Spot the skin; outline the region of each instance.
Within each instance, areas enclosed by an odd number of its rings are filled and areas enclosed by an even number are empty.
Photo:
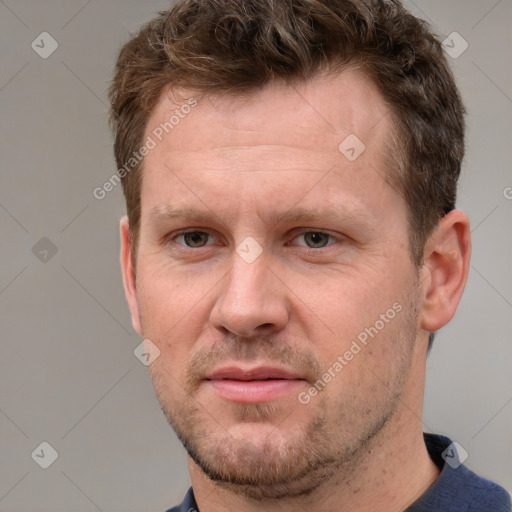
[[[243,97],[199,96],[192,91],[181,91],[184,98],[196,96],[200,103],[145,157],[141,198],[141,225],[136,268],[132,264],[128,220],[121,219],[121,257],[124,285],[135,331],[158,347],[160,354],[150,366],[151,377],[163,411],[187,449],[192,486],[201,512],[312,509],[323,511],[404,510],[434,482],[439,472],[428,456],[422,437],[422,414],[428,334],[451,320],[466,283],[470,254],[469,221],[461,210],[447,214],[426,243],[423,265],[414,266],[409,248],[406,204],[385,179],[385,147],[392,128],[388,109],[374,85],[356,70],[346,70],[335,75],[320,74],[301,85],[273,84]],[[302,378],[290,392],[264,403],[238,403],[220,396],[204,378],[212,369],[231,364],[244,368],[267,364],[285,367]],[[397,303],[402,307],[354,357],[305,405],[298,400],[351,346],[353,340]],[[147,136],[181,104],[167,92],[162,96],[147,125]],[[367,147],[355,161],[349,161],[337,148],[349,134],[355,134]],[[250,264],[235,251],[249,236],[256,240],[263,252]],[[182,229],[206,234],[179,236]],[[311,219],[302,214],[314,210],[317,216]],[[163,215],[182,209],[186,215]]]

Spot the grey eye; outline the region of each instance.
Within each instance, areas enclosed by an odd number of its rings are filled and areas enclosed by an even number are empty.
[[[205,232],[196,231],[198,232],[191,232],[182,234],[184,242],[187,246],[195,248],[200,247],[207,245],[209,234]]]
[[[329,235],[321,232],[308,232],[303,234],[306,245],[311,248],[319,248],[323,247],[327,245],[329,241]]]

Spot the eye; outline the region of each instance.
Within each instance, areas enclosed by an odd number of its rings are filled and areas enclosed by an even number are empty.
[[[334,238],[327,233],[316,231],[302,233],[295,239],[298,240],[303,239],[305,243],[298,243],[297,245],[307,246],[307,247],[315,249],[318,248],[322,248],[330,244],[329,241]]]
[[[205,232],[199,231],[192,231],[183,233],[177,235],[174,239],[179,245],[184,245],[191,248],[200,248],[209,245],[210,234]],[[183,240],[183,243],[180,242],[180,239]]]

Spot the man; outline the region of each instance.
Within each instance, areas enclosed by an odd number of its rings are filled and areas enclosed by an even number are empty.
[[[456,186],[464,150],[464,109],[438,40],[396,1],[300,0],[190,0],[179,3],[147,24],[121,51],[110,91],[116,157],[127,203],[127,216],[121,220],[121,259],[124,284],[134,328],[145,340],[153,384],[165,415],[188,452],[192,487],[177,511],[221,512],[230,510],[404,511],[509,511],[509,496],[501,487],[474,474],[459,462],[456,446],[447,438],[423,433],[422,410],[427,352],[435,331],[450,322],[466,284],[470,257],[470,229],[466,214],[455,209]]]

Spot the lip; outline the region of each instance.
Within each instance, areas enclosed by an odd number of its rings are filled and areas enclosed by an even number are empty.
[[[297,390],[298,387],[304,385],[305,380],[289,370],[283,368],[267,366],[262,366],[251,368],[244,368],[233,366],[228,366],[213,371],[204,379],[218,395],[227,400],[239,403],[262,403],[271,401]]]
[[[245,381],[255,380],[278,379],[301,379],[301,377],[286,369],[277,367],[267,366],[261,366],[250,368],[243,368],[235,366],[229,366],[216,369],[205,378],[209,380],[218,380],[225,379]]]

